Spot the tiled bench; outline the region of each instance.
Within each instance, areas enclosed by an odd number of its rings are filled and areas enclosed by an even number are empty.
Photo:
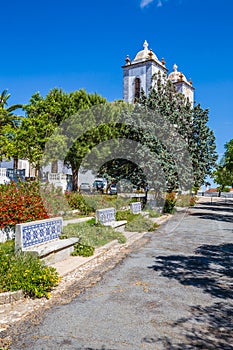
[[[130,204],[130,209],[131,213],[136,214],[140,214],[142,210],[142,207],[141,202],[134,202]]]
[[[59,237],[62,232],[62,228],[63,222],[61,217],[56,217],[58,218],[54,218],[29,222],[16,225],[15,240],[15,251],[21,250],[24,252],[30,252],[35,254],[38,256],[48,264],[52,264],[59,261],[66,259],[74,249],[74,244],[80,240],[74,237],[66,239],[59,239]]]
[[[116,218],[116,209],[114,208],[104,208],[106,209],[102,209],[96,210],[96,223],[100,223],[106,226],[110,226],[114,228],[117,228],[126,224],[127,222],[126,220],[116,221],[115,216]]]

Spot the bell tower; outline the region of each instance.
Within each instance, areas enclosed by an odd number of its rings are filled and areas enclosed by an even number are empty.
[[[139,98],[142,91],[148,96],[151,87],[153,83],[152,78],[154,74],[160,73],[162,77],[166,77],[163,79],[169,79],[175,85],[177,93],[182,93],[189,101],[193,108],[194,100],[194,88],[191,80],[188,81],[183,73],[178,71],[178,67],[175,63],[173,67],[173,71],[168,76],[168,71],[165,66],[165,62],[163,58],[162,58],[161,62],[158,58],[152,50],[153,49],[148,49],[148,44],[146,40],[143,45],[143,49],[136,54],[135,58],[131,61],[130,57],[127,55],[125,60],[125,64],[126,65],[122,66],[123,70],[123,97],[125,102],[134,103]]]
[[[168,75],[168,79],[172,81],[176,88],[177,92],[182,93],[191,104],[192,108],[193,107],[194,101],[194,88],[191,80],[188,81],[183,73],[178,71],[178,67],[175,63],[173,66],[173,72],[172,72]]]
[[[152,84],[152,78],[154,74],[160,72],[162,76],[167,73],[167,69],[163,58],[161,62],[152,50],[151,48],[149,51],[146,39],[143,45],[143,49],[136,54],[135,58],[131,61],[128,55],[126,57],[125,64],[122,68],[124,77],[123,84],[123,97],[125,102],[134,103],[136,99],[140,97],[141,90],[148,96],[150,88]]]

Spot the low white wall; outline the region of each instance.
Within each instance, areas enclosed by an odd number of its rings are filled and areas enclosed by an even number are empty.
[[[0,229],[0,243],[4,243],[6,241],[14,238],[15,234],[15,227],[11,228],[5,227],[7,228]]]

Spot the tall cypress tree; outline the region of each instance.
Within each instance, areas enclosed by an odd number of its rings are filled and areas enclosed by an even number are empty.
[[[180,182],[185,182],[185,178],[190,177],[190,171],[192,171],[193,184],[197,189],[204,181],[205,177],[211,173],[217,159],[215,140],[214,132],[208,127],[208,110],[203,110],[199,104],[193,108],[183,94],[177,93],[175,87],[172,82],[167,80],[159,74],[152,79],[154,79],[153,84],[148,97],[142,92],[141,97],[138,102],[139,105],[145,107],[147,113],[154,113],[156,116],[154,120],[154,130],[158,130],[157,134],[151,135],[153,140],[151,148],[156,153],[161,164],[167,181],[167,190],[171,191],[180,187]],[[183,158],[183,168],[179,175],[177,173],[177,161],[178,157]],[[185,162],[184,147],[188,153],[189,162]],[[178,167],[182,166],[180,161]]]

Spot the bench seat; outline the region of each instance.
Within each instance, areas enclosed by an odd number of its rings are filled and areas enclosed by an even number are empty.
[[[61,261],[69,257],[72,251],[73,253],[74,249],[74,244],[78,243],[79,242],[79,238],[73,237],[65,239],[55,239],[42,244],[33,246],[22,251],[30,252],[36,255],[47,264],[53,264],[57,262]]]

